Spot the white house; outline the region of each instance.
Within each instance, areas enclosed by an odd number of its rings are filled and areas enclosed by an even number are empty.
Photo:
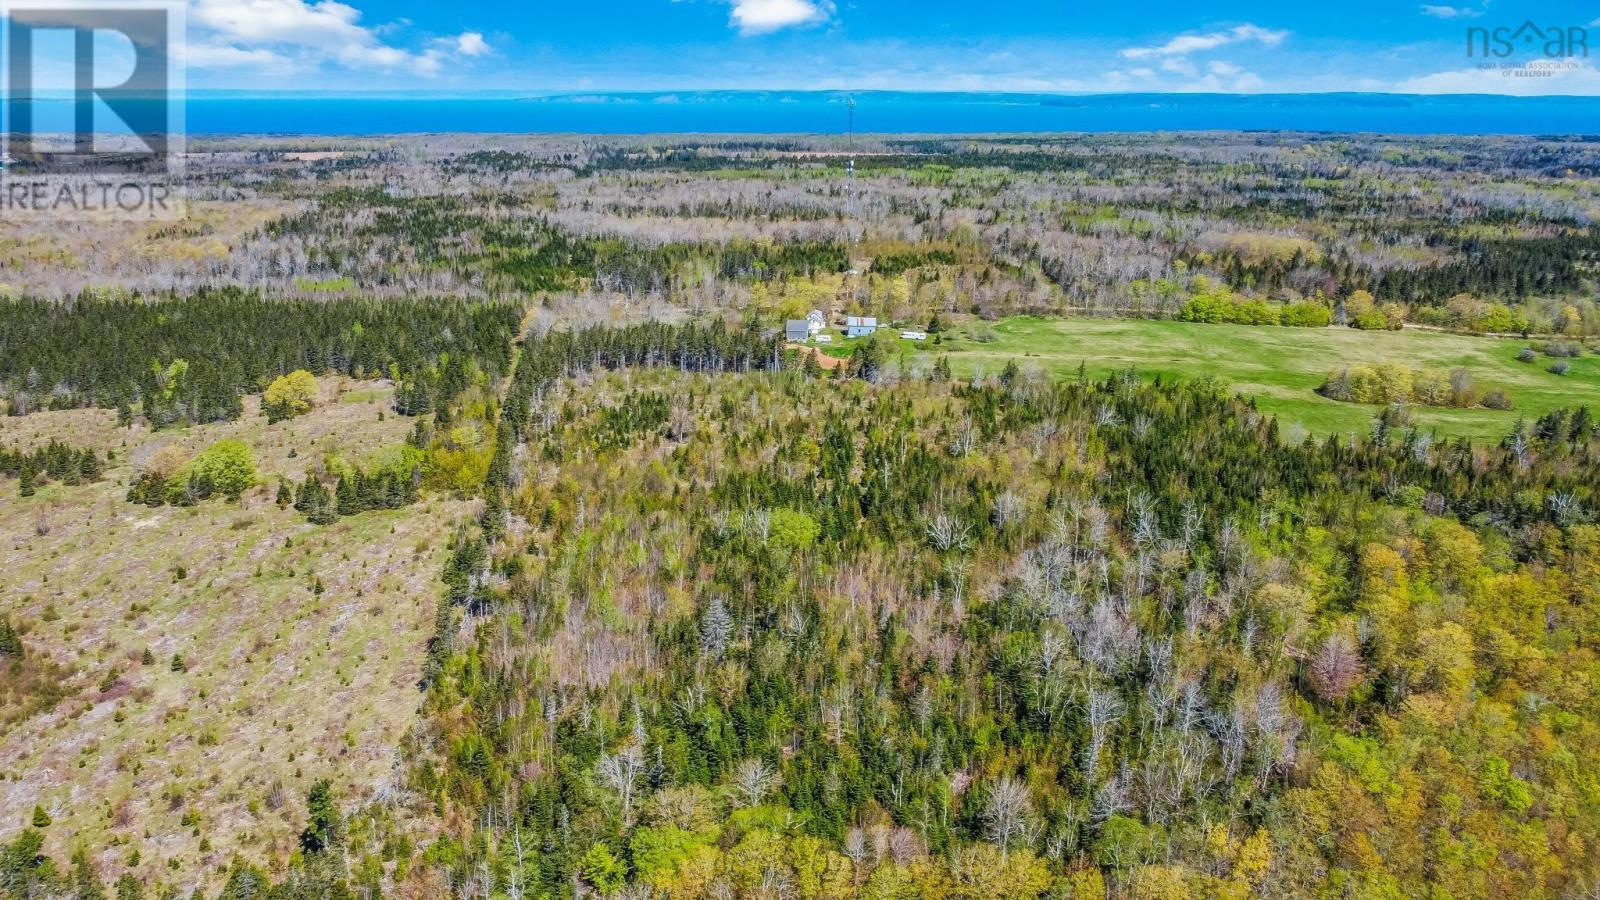
[[[819,310],[814,309],[807,314],[806,320],[808,324],[808,329],[811,335],[816,335],[825,329],[827,322],[825,314]]]
[[[846,318],[846,337],[857,337],[869,335],[875,332],[878,326],[875,317],[860,317],[852,316]]]

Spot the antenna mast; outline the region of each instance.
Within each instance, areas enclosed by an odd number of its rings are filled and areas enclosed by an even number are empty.
[[[855,158],[853,136],[853,117],[856,103],[851,95],[847,100],[847,191],[849,212],[854,223],[851,233],[852,243],[858,242],[861,222],[854,179],[855,171]]]

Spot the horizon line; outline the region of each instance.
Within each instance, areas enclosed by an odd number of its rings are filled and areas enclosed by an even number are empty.
[[[1351,97],[1436,99],[1451,98],[1514,100],[1600,100],[1600,95],[1580,94],[1519,94],[1478,92],[1331,91],[1248,91],[1151,90],[1135,91],[997,90],[934,90],[890,88],[684,87],[662,88],[450,88],[424,89],[372,88],[286,89],[243,87],[186,88],[172,93],[181,97],[236,95],[272,97],[320,97],[381,96],[399,99],[451,97],[480,97],[546,99],[593,96],[662,96],[726,94],[778,94],[853,97],[880,95],[935,97],[1113,98],[1118,97],[1206,98]],[[71,94],[70,90],[40,91],[41,98],[54,94]]]

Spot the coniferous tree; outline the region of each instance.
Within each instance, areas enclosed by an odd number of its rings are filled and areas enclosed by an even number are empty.
[[[0,617],[0,657],[6,657],[14,660],[24,657],[25,650],[20,636],[8,618]]]
[[[74,893],[74,900],[106,900],[105,891],[86,851],[81,847],[74,851],[72,858],[72,878]]]
[[[308,818],[307,824],[300,836],[300,847],[308,853],[321,853],[335,844],[338,839],[339,815],[333,798],[331,782],[325,778],[314,783],[307,796]]]
[[[491,487],[486,492],[485,505],[481,520],[483,537],[485,541],[491,544],[499,542],[504,535],[507,515],[503,493],[499,488]]]

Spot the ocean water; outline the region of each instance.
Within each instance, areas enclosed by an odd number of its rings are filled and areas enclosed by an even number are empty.
[[[1097,132],[1224,130],[1275,130],[1417,134],[1600,135],[1600,97],[1517,98],[1486,95],[1303,94],[1299,95],[1142,94],[1078,95],[971,93],[720,91],[561,94],[475,93],[295,93],[196,91],[186,97],[186,130],[193,135],[248,134],[366,135],[434,132],[643,134],[648,133],[844,133],[847,100],[854,97],[857,133]],[[35,100],[35,116],[40,130],[68,130],[73,106],[65,100]]]

